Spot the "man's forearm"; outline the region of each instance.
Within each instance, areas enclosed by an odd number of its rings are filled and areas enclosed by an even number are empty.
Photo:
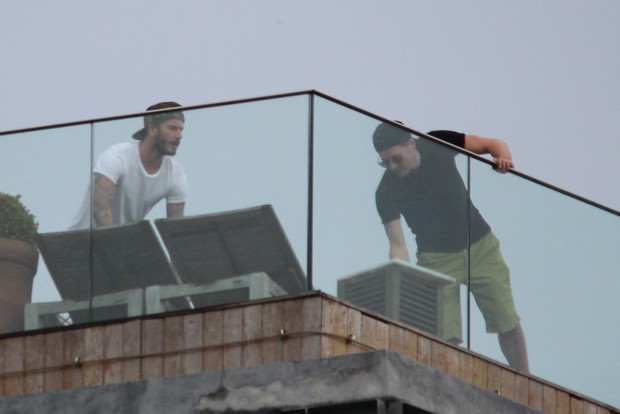
[[[384,224],[385,229],[389,242],[389,259],[400,259],[406,261],[410,261],[409,254],[405,241],[404,235],[400,221],[400,219],[397,219]]]
[[[406,247],[398,247],[390,246],[390,251],[389,255],[390,259],[398,259],[406,261],[410,261],[408,250]]]
[[[507,143],[502,140],[493,138],[486,138],[471,134],[465,134],[465,149],[473,152],[477,154],[490,154],[496,163],[498,168],[503,171],[506,171],[514,166],[511,153]]]
[[[95,174],[94,186],[93,213],[93,218],[97,227],[106,227],[114,225],[114,218],[112,210],[112,202],[116,189],[115,184],[108,178],[100,174]]]
[[[106,227],[111,226],[114,224],[112,212],[110,208],[103,208],[99,209],[95,209],[93,216],[96,226],[97,227]]]
[[[167,213],[167,217],[170,218],[179,217],[183,217],[184,215],[184,211],[185,203],[168,203],[166,207]]]

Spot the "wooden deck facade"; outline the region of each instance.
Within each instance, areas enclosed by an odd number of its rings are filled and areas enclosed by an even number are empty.
[[[151,378],[299,360],[308,360],[379,349],[389,349],[471,383],[550,414],[619,414],[613,408],[540,379],[520,374],[508,367],[466,350],[451,345],[401,324],[362,310],[341,300],[319,292],[303,294],[174,314],[168,314],[135,318],[122,321],[28,333],[0,338],[0,396],[12,396],[88,386],[119,383]]]

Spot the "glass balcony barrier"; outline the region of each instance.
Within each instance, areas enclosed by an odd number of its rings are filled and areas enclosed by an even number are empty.
[[[384,119],[317,92],[300,93],[183,109],[185,130],[174,159],[182,165],[189,182],[184,218],[168,218],[164,200],[159,203],[141,221],[102,228],[70,226],[84,200],[89,211],[95,205],[92,172],[101,154],[115,144],[136,142],[130,136],[144,126],[144,114],[0,134],[0,192],[17,195],[38,221],[37,246],[41,254],[33,285],[15,283],[3,266],[1,300],[11,312],[2,321],[3,333],[218,305],[268,296],[298,293],[313,288],[347,300],[507,364],[507,352],[494,332],[488,334],[479,299],[468,292],[475,282],[474,272],[479,253],[473,247],[487,231],[479,232],[471,218],[479,211],[495,239],[509,272],[510,291],[525,335],[530,373],[618,406],[612,374],[618,371],[616,327],[620,321],[613,298],[620,297],[620,282],[616,276],[619,259],[613,253],[620,245],[618,213],[549,186],[514,171],[503,175],[493,170],[490,162],[402,127],[413,135],[415,147],[424,151],[426,164],[453,163],[452,170],[430,169],[426,177],[433,183],[412,207],[455,211],[449,222],[430,217],[411,224],[426,230],[427,238],[416,239],[404,218],[401,223],[410,261],[390,260],[387,234],[377,210],[375,194],[385,172],[373,144],[373,134]],[[459,265],[454,268],[434,266],[432,246],[440,239],[458,246]],[[469,193],[446,207],[455,179]],[[0,225],[12,220],[2,216]]]
[[[472,198],[488,219],[501,243],[501,250],[510,269],[513,295],[525,334],[531,371],[536,375],[620,407],[618,388],[613,378],[620,368],[618,351],[620,316],[616,299],[620,297],[620,280],[617,276],[620,268],[620,218],[617,213],[532,181],[515,174],[499,175],[480,162],[472,160],[471,177]],[[501,360],[499,347],[490,341],[483,322],[472,306],[471,321],[471,349]]]
[[[24,330],[24,308],[32,302],[50,302],[60,300],[57,290],[35,248],[37,230],[43,232],[64,230],[68,225],[88,182],[91,169],[91,127],[87,123],[59,128],[44,129],[0,136],[0,244],[0,302],[3,310],[0,314],[0,334]],[[89,275],[84,273],[83,278],[88,281]]]
[[[159,111],[163,114],[183,114],[184,128],[177,151],[164,147],[185,172],[188,184],[184,216],[169,218],[165,198],[143,217],[122,222],[115,216],[111,225],[97,226],[93,212],[100,183],[92,171],[114,175],[123,163],[135,165],[136,176],[125,174],[114,183],[118,189],[129,187],[128,198],[149,196],[144,188],[164,193],[149,182],[136,186],[128,180],[141,179],[166,185],[172,181],[163,166],[158,173],[148,172],[138,164],[138,141],[131,136],[145,126],[143,114],[0,135],[0,188],[3,193],[17,196],[39,224],[34,241],[40,253],[36,275],[20,278],[2,268],[2,302],[5,309],[1,333],[48,328],[196,308],[307,291],[307,248],[309,95],[293,94],[278,97],[172,111]],[[103,163],[99,157],[114,147],[114,156]],[[2,222],[13,225],[21,224],[3,212]],[[154,134],[161,140],[166,132],[160,127]],[[121,209],[137,208],[127,200]]]
[[[314,100],[313,279],[315,288],[334,294],[445,339],[520,370],[519,354],[522,350],[515,324],[517,319],[522,329],[531,374],[617,406],[619,402],[614,373],[620,371],[620,361],[617,357],[620,319],[615,298],[620,297],[620,281],[617,276],[620,265],[620,221],[618,213],[513,171],[503,174],[496,171],[490,161],[414,133],[413,137],[421,159],[418,180],[429,181],[429,185],[409,184],[418,191],[414,194],[403,194],[409,187],[400,188],[390,195],[400,201],[405,197],[405,207],[426,213],[411,219],[419,237],[415,237],[403,217],[401,223],[410,258],[410,265],[389,260],[389,242],[375,202],[375,194],[385,174],[373,145],[373,134],[384,119],[321,94]],[[469,199],[449,196],[454,192],[455,178],[469,191]],[[484,277],[504,279],[488,293]],[[486,254],[501,255],[506,266],[496,267]],[[455,300],[456,284],[446,283],[445,276],[463,283]],[[454,254],[432,253],[438,243]],[[517,317],[506,305],[512,297]],[[460,305],[461,322],[454,318]],[[487,309],[488,324],[480,308]],[[437,164],[441,168],[428,168],[429,163]],[[488,295],[499,298],[496,305]],[[437,296],[437,289],[443,290],[443,297]],[[501,345],[497,331],[503,332]],[[481,216],[488,228],[479,222]]]

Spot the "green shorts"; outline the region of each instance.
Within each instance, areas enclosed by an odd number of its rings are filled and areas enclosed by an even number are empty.
[[[520,320],[515,308],[510,281],[510,273],[501,253],[499,241],[491,232],[471,246],[471,290],[478,306],[484,317],[486,324],[486,331],[490,333],[503,333],[514,329],[518,324]],[[460,285],[466,283],[468,253],[466,248],[460,252],[452,253],[430,252],[417,254],[418,265],[455,278],[456,282],[444,287],[444,330],[443,335],[446,340],[458,343],[462,342],[462,325],[461,318]]]

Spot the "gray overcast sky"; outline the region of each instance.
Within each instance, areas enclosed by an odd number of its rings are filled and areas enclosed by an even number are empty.
[[[420,131],[443,128],[503,138],[510,143],[517,170],[620,211],[620,192],[614,180],[620,175],[620,46],[620,0],[427,1],[407,0],[369,1],[274,1],[165,1],[1,0],[0,28],[0,94],[4,103],[0,131],[142,111],[153,102],[170,99],[192,105],[313,88],[385,117],[397,119]]]

